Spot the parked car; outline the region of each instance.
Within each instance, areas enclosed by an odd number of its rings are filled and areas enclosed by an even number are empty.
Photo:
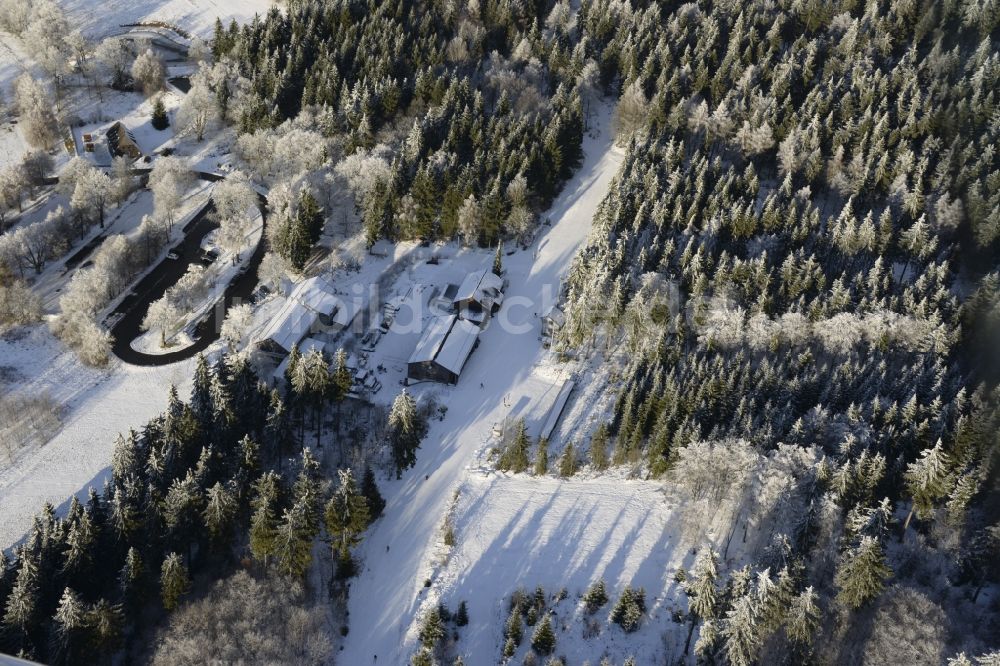
[[[259,285],[252,293],[250,297],[250,301],[252,304],[256,304],[260,302],[266,298],[271,292],[271,291],[267,286],[263,285]]]
[[[171,250],[171,251],[167,253],[166,257],[170,260],[177,260],[181,257],[180,256],[177,251]]]

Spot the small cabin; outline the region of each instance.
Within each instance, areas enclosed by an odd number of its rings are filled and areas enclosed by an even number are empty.
[[[134,136],[120,121],[115,123],[108,129],[106,134],[109,150],[113,156],[123,156],[134,160],[142,157],[142,152],[135,140]]]
[[[542,335],[546,338],[550,338],[558,331],[562,329],[566,321],[565,315],[559,307],[551,306],[543,312],[541,319],[542,325]]]
[[[489,270],[469,272],[461,284],[452,299],[455,307],[463,319],[471,321],[481,325],[494,313],[501,307],[503,300],[503,292],[504,284],[502,279]]]

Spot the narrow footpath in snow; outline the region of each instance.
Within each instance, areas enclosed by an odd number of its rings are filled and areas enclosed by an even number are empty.
[[[481,335],[481,346],[469,359],[457,386],[446,399],[447,415],[443,421],[433,421],[418,454],[416,467],[404,473],[402,481],[388,481],[382,489],[387,501],[385,514],[373,527],[358,554],[364,560],[360,575],[352,581],[349,605],[349,632],[337,663],[356,665],[376,663],[383,664],[406,664],[415,645],[406,635],[425,594],[424,579],[430,575],[429,556],[440,536],[439,529],[454,492],[483,448],[488,445],[493,424],[503,420],[507,411],[504,397],[530,395],[538,389],[532,372],[543,360],[546,352],[539,341],[539,311],[544,301],[554,299],[575,255],[587,238],[597,207],[607,193],[623,159],[623,152],[613,145],[609,106],[603,106],[593,121],[593,136],[584,137],[584,162],[547,214],[551,222],[531,249],[504,258],[509,283],[502,312]]]

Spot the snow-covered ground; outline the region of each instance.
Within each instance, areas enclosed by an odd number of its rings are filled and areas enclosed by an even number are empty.
[[[203,38],[210,37],[217,17],[226,25],[233,19],[242,24],[250,21],[255,14],[265,14],[271,6],[278,4],[270,0],[102,0],[99,4],[100,11],[95,11],[95,0],[60,0],[60,5],[67,10],[71,18],[71,24],[80,29],[90,38],[102,37],[122,32],[121,24],[158,21],[179,27]]]
[[[193,360],[160,368],[129,367],[116,361],[107,371],[86,368],[42,324],[28,329],[26,337],[13,340],[0,338],[0,363],[14,368],[22,379],[12,385],[12,389],[30,394],[47,393],[68,412],[62,430],[43,447],[25,452],[15,466],[0,472],[0,548],[6,549],[20,541],[31,526],[33,517],[47,500],[60,509],[74,494],[85,498],[89,487],[102,488],[117,434],[142,425],[165,408],[169,384],[177,384],[182,397],[189,394]]]
[[[540,347],[538,311],[543,298],[553,297],[575,254],[587,238],[593,217],[622,161],[622,152],[613,147],[609,107],[605,107],[597,120],[595,136],[584,140],[585,162],[548,213],[553,226],[542,234],[533,251],[520,252],[505,259],[509,284],[502,312],[481,335],[481,347],[470,357],[458,384],[445,399],[448,409],[445,420],[432,423],[414,468],[404,474],[403,480],[385,482],[383,490],[387,500],[385,516],[375,524],[360,550],[366,566],[353,583],[349,606],[351,627],[338,661],[347,664],[370,664],[374,654],[382,654],[379,663],[404,664],[415,646],[412,634],[405,633],[415,620],[424,590],[423,581],[431,573],[441,520],[456,488],[469,473],[469,465],[488,447],[493,424],[502,421],[508,412],[504,397],[527,396],[529,400],[548,385],[538,381],[537,366],[550,366],[549,353]],[[515,562],[498,562],[492,576],[514,580],[509,570],[519,565]]]
[[[607,655],[617,665],[632,655],[638,664],[664,663],[664,633],[674,629],[670,643],[683,643],[686,627],[672,622],[672,612],[685,609],[684,594],[672,577],[679,566],[690,567],[693,557],[671,520],[672,512],[661,483],[610,478],[566,480],[486,473],[468,475],[462,484],[454,515],[456,541],[443,566],[423,595],[420,615],[441,602],[453,611],[463,599],[468,605],[470,625],[459,630],[460,639],[455,650],[469,666],[496,664],[500,656],[510,594],[520,586],[530,593],[541,584],[550,598],[565,587],[568,597],[553,605],[557,655],[567,657],[567,663],[578,664]],[[647,613],[638,631],[629,635],[606,619],[615,601],[626,585],[645,588]],[[583,637],[584,614],[579,600],[590,584],[604,579],[610,602],[592,617],[602,626],[598,636]],[[531,628],[527,628],[527,636],[513,662],[517,664],[528,649]],[[412,644],[419,626],[415,623],[405,641],[401,633],[399,643]],[[391,553],[372,556],[390,557]]]

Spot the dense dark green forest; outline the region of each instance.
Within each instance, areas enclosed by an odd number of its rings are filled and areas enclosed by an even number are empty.
[[[855,662],[851,644],[837,643],[860,622],[891,576],[946,606],[941,586],[958,586],[974,602],[985,577],[995,577],[997,476],[996,345],[1000,173],[995,147],[1000,126],[994,98],[1000,71],[996,42],[997,12],[978,3],[935,2],[745,3],[714,2],[625,10],[613,3],[597,3],[580,19],[620,76],[619,129],[629,148],[619,179],[602,205],[590,245],[577,259],[571,278],[567,349],[621,338],[632,353],[610,425],[614,462],[638,464],[652,477],[671,472],[692,443],[745,441],[764,455],[781,443],[818,448],[823,457],[815,474],[802,482],[804,512],[785,525],[761,560],[756,582],[748,570],[734,573],[724,590],[691,587],[693,609],[701,593],[699,655],[742,665],[762,660],[837,659]],[[795,632],[786,602],[808,586],[816,618]],[[767,568],[783,572],[781,603],[772,606]],[[971,630],[956,624],[949,639],[958,646]],[[998,615],[986,603],[984,622],[995,629]],[[835,567],[822,550],[833,539]]]
[[[404,146],[392,161],[390,177],[375,184],[359,203],[370,242],[380,238],[450,238],[460,234],[466,243],[494,244],[501,234],[523,235],[531,228],[535,211],[544,209],[579,162],[587,109],[599,93],[595,67],[585,72],[588,54],[573,33],[559,28],[540,30],[549,3],[488,3],[477,12],[444,3],[317,2],[301,0],[241,28],[216,26],[214,54],[234,64],[235,74],[214,87],[221,101],[232,94],[230,86],[242,86],[245,103],[230,114],[242,134],[268,130],[295,116],[304,108],[315,109],[325,134],[343,137],[343,154],[375,147],[378,132],[399,122],[408,123]]]
[[[341,438],[322,431],[322,419],[332,416],[326,410],[345,401],[345,393],[327,359],[316,353],[299,357],[291,365],[285,396],[261,383],[244,355],[234,354],[212,365],[199,356],[190,400],[183,402],[172,388],[167,410],[140,430],[122,434],[115,445],[110,478],[100,493],[92,490],[85,504],[74,499],[63,517],[47,504],[11,562],[4,558],[0,572],[0,601],[4,606],[0,650],[54,664],[108,663],[123,646],[133,658],[143,650],[144,631],[156,627],[165,611],[175,610],[196,579],[210,582],[252,562],[258,576],[280,578],[274,585],[288,589],[311,569],[317,537],[328,542],[339,580],[353,575],[352,551],[368,525],[380,515],[383,504],[371,469],[359,480],[347,468],[332,476],[309,446],[346,449]],[[396,415],[389,420],[390,438],[406,439],[399,449],[418,446],[424,416],[407,403],[409,418],[402,424]]]

